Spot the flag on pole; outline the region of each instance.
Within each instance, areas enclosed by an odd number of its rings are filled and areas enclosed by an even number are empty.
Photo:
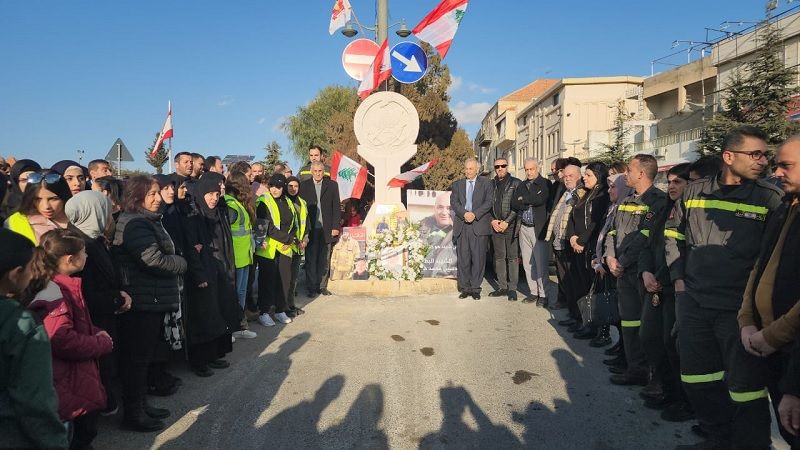
[[[333,8],[329,26],[329,32],[331,36],[339,29],[345,26],[347,22],[351,20],[352,8],[348,0],[336,0]]]
[[[367,181],[368,170],[352,159],[344,155],[341,152],[337,151],[333,154],[331,166],[331,179],[337,182],[341,201],[351,198],[360,199]]]
[[[423,19],[412,31],[413,35],[419,39],[430,44],[436,48],[442,59],[444,58],[449,49],[467,7],[468,0],[442,0],[440,4]]]
[[[381,45],[377,54],[371,65],[364,75],[358,89],[358,94],[362,101],[376,88],[384,81],[391,77],[391,62],[389,54],[388,41],[388,37]]]
[[[164,125],[155,144],[151,153],[151,157],[154,157],[158,152],[164,140],[169,139],[173,137],[172,117],[171,106],[171,100],[168,104],[168,112],[166,120]]]
[[[433,160],[423,164],[409,171],[401,173],[390,180],[387,184],[390,187],[398,187],[402,188],[430,170],[437,162],[437,160]]]

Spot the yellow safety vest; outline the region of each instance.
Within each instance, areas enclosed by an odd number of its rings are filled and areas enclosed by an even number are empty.
[[[274,238],[267,236],[266,240],[264,245],[256,250],[255,255],[269,259],[274,259],[276,255],[276,251],[287,256],[291,257],[293,250],[291,245],[285,250],[280,249],[284,244]],[[267,208],[272,219],[273,226],[279,230],[281,219],[278,205],[274,198],[268,193],[258,197],[257,203],[263,203]],[[290,235],[294,229],[297,222],[297,213],[292,201],[287,198],[284,198],[288,205],[293,216],[289,231]]]
[[[19,234],[29,239],[34,245],[39,245],[34,231],[28,220],[27,216],[20,212],[16,212],[6,219],[6,228]]]
[[[246,267],[253,264],[253,256],[255,249],[255,243],[252,232],[253,230],[250,217],[245,208],[236,198],[226,194],[224,198],[229,208],[235,210],[237,214],[237,219],[231,226],[231,231],[233,243],[234,257],[235,266],[237,269]]]
[[[306,229],[308,213],[308,206],[305,200],[298,196],[297,198],[300,204],[299,211],[296,215],[298,222],[296,229],[296,234],[298,241],[302,241],[306,234]],[[292,248],[295,253],[300,254],[301,252],[299,245],[293,245]]]

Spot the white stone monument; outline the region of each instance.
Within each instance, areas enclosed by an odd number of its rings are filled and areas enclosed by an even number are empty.
[[[401,173],[401,166],[412,158],[417,152],[416,142],[419,130],[419,116],[413,104],[401,94],[389,91],[382,91],[370,95],[357,109],[354,119],[354,131],[359,142],[357,153],[374,166],[375,188],[375,205],[394,205],[401,204],[400,188],[391,188],[387,185],[390,179]]]

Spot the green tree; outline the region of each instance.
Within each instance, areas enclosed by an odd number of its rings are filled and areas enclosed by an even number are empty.
[[[628,136],[631,130],[626,124],[629,116],[624,99],[620,99],[616,107],[616,114],[614,122],[614,127],[612,128],[613,138],[611,144],[601,144],[604,148],[604,152],[600,155],[590,160],[597,162],[602,162],[609,165],[622,162],[627,162],[629,158],[628,148],[630,147],[630,142]]]
[[[277,164],[283,163],[283,160],[281,158],[281,146],[274,140],[263,149],[266,151],[266,158],[263,163],[270,169],[267,170],[271,171],[273,167]]]
[[[797,68],[786,66],[783,59],[784,44],[778,22],[770,23],[768,16],[758,33],[760,43],[753,59],[744,63],[742,67],[737,68],[727,85],[723,105],[706,124],[703,130],[698,151],[701,155],[720,153],[723,137],[735,127],[746,124],[757,126],[767,132],[769,145],[773,147],[800,130],[800,125],[788,119],[786,114],[793,97],[800,92],[794,81],[797,76]]]
[[[162,174],[164,165],[170,157],[164,141],[154,156],[152,153],[160,133],[156,133],[153,143],[149,147],[145,152],[146,162],[150,165],[155,168],[157,174]]]
[[[332,149],[337,149],[350,156],[355,155],[355,148],[341,148],[342,141],[355,142],[355,138],[352,124],[353,118],[358,102],[358,97],[354,88],[337,85],[332,85],[321,89],[313,100],[305,106],[298,107],[296,113],[288,117],[282,124],[282,128],[293,144],[291,149],[301,163],[307,160],[308,150],[311,145],[320,145],[328,151]]]

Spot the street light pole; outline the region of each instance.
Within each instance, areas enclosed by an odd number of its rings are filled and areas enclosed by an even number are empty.
[[[388,33],[388,0],[377,0],[377,13],[376,36],[378,45],[380,45],[387,39]]]

